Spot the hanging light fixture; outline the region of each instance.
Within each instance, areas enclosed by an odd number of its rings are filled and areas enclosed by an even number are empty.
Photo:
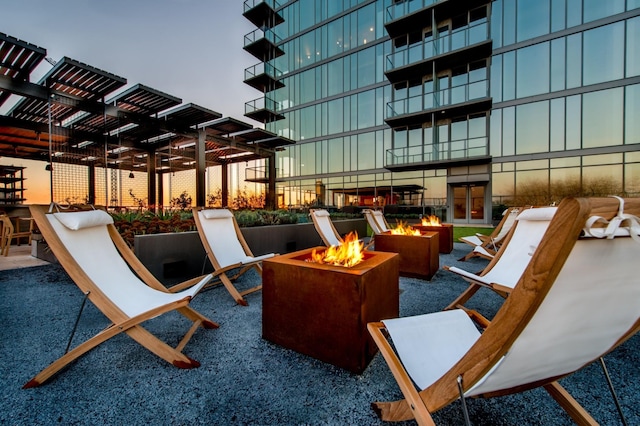
[[[53,170],[52,165],[48,163],[47,165],[46,163],[45,170],[47,171],[51,171]]]
[[[135,166],[135,153],[133,153],[131,159],[132,157],[132,169],[129,174],[129,178],[132,179],[135,177],[133,173],[133,169]]]

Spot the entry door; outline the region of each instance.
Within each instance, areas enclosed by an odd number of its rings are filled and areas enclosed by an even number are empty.
[[[454,223],[486,223],[485,218],[485,185],[457,185],[453,187],[453,219]]]

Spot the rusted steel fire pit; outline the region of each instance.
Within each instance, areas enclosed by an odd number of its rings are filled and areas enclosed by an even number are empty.
[[[363,262],[351,267],[337,266],[310,262],[312,248],[264,260],[262,278],[262,334],[263,338],[277,344],[358,374],[363,372],[377,351],[377,347],[366,330],[366,323],[399,316],[399,257],[396,253],[365,252]],[[318,246],[318,251],[327,249]]]
[[[400,254],[399,272],[401,276],[413,277],[430,280],[439,268],[439,234],[436,232],[425,232],[418,236],[414,235],[395,235],[390,232],[386,232],[375,235],[375,247],[376,251],[392,252]]]
[[[428,232],[437,232],[439,235],[439,253],[447,254],[452,252],[454,240],[453,239],[453,224],[442,224],[438,226],[415,224],[417,225],[412,225],[414,229],[421,231],[421,233]]]

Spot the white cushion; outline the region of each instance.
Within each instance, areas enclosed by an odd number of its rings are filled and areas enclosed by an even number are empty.
[[[329,217],[330,215],[330,213],[328,211],[324,210],[317,210],[312,213],[317,217]]]
[[[517,220],[543,221],[550,221],[553,217],[556,211],[557,211],[557,207],[542,207],[538,208],[525,209],[517,216]]]
[[[69,212],[59,213],[53,213],[56,219],[67,228],[72,230],[76,230],[98,226],[108,225],[113,223],[113,218],[106,212],[102,210],[92,210],[88,211]]]
[[[227,209],[206,209],[201,211],[203,217],[207,219],[212,219],[229,218],[233,216],[233,214]]]

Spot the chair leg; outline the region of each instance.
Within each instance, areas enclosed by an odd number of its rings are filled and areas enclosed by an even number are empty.
[[[460,305],[464,305],[482,286],[478,284],[474,283],[470,283],[467,289],[462,293],[453,301],[446,307],[445,306],[444,310],[450,310],[458,308]]]
[[[627,426],[628,424],[624,415],[612,382],[605,363],[603,357],[599,357],[600,364],[604,374],[615,404],[623,425]]]
[[[461,404],[466,426],[471,426],[471,424],[469,416],[463,389],[463,380],[462,376],[459,375],[457,378],[457,383]]]
[[[546,391],[551,395],[573,420],[576,424],[580,425],[597,426],[598,422],[561,386],[557,381],[543,386]]]

